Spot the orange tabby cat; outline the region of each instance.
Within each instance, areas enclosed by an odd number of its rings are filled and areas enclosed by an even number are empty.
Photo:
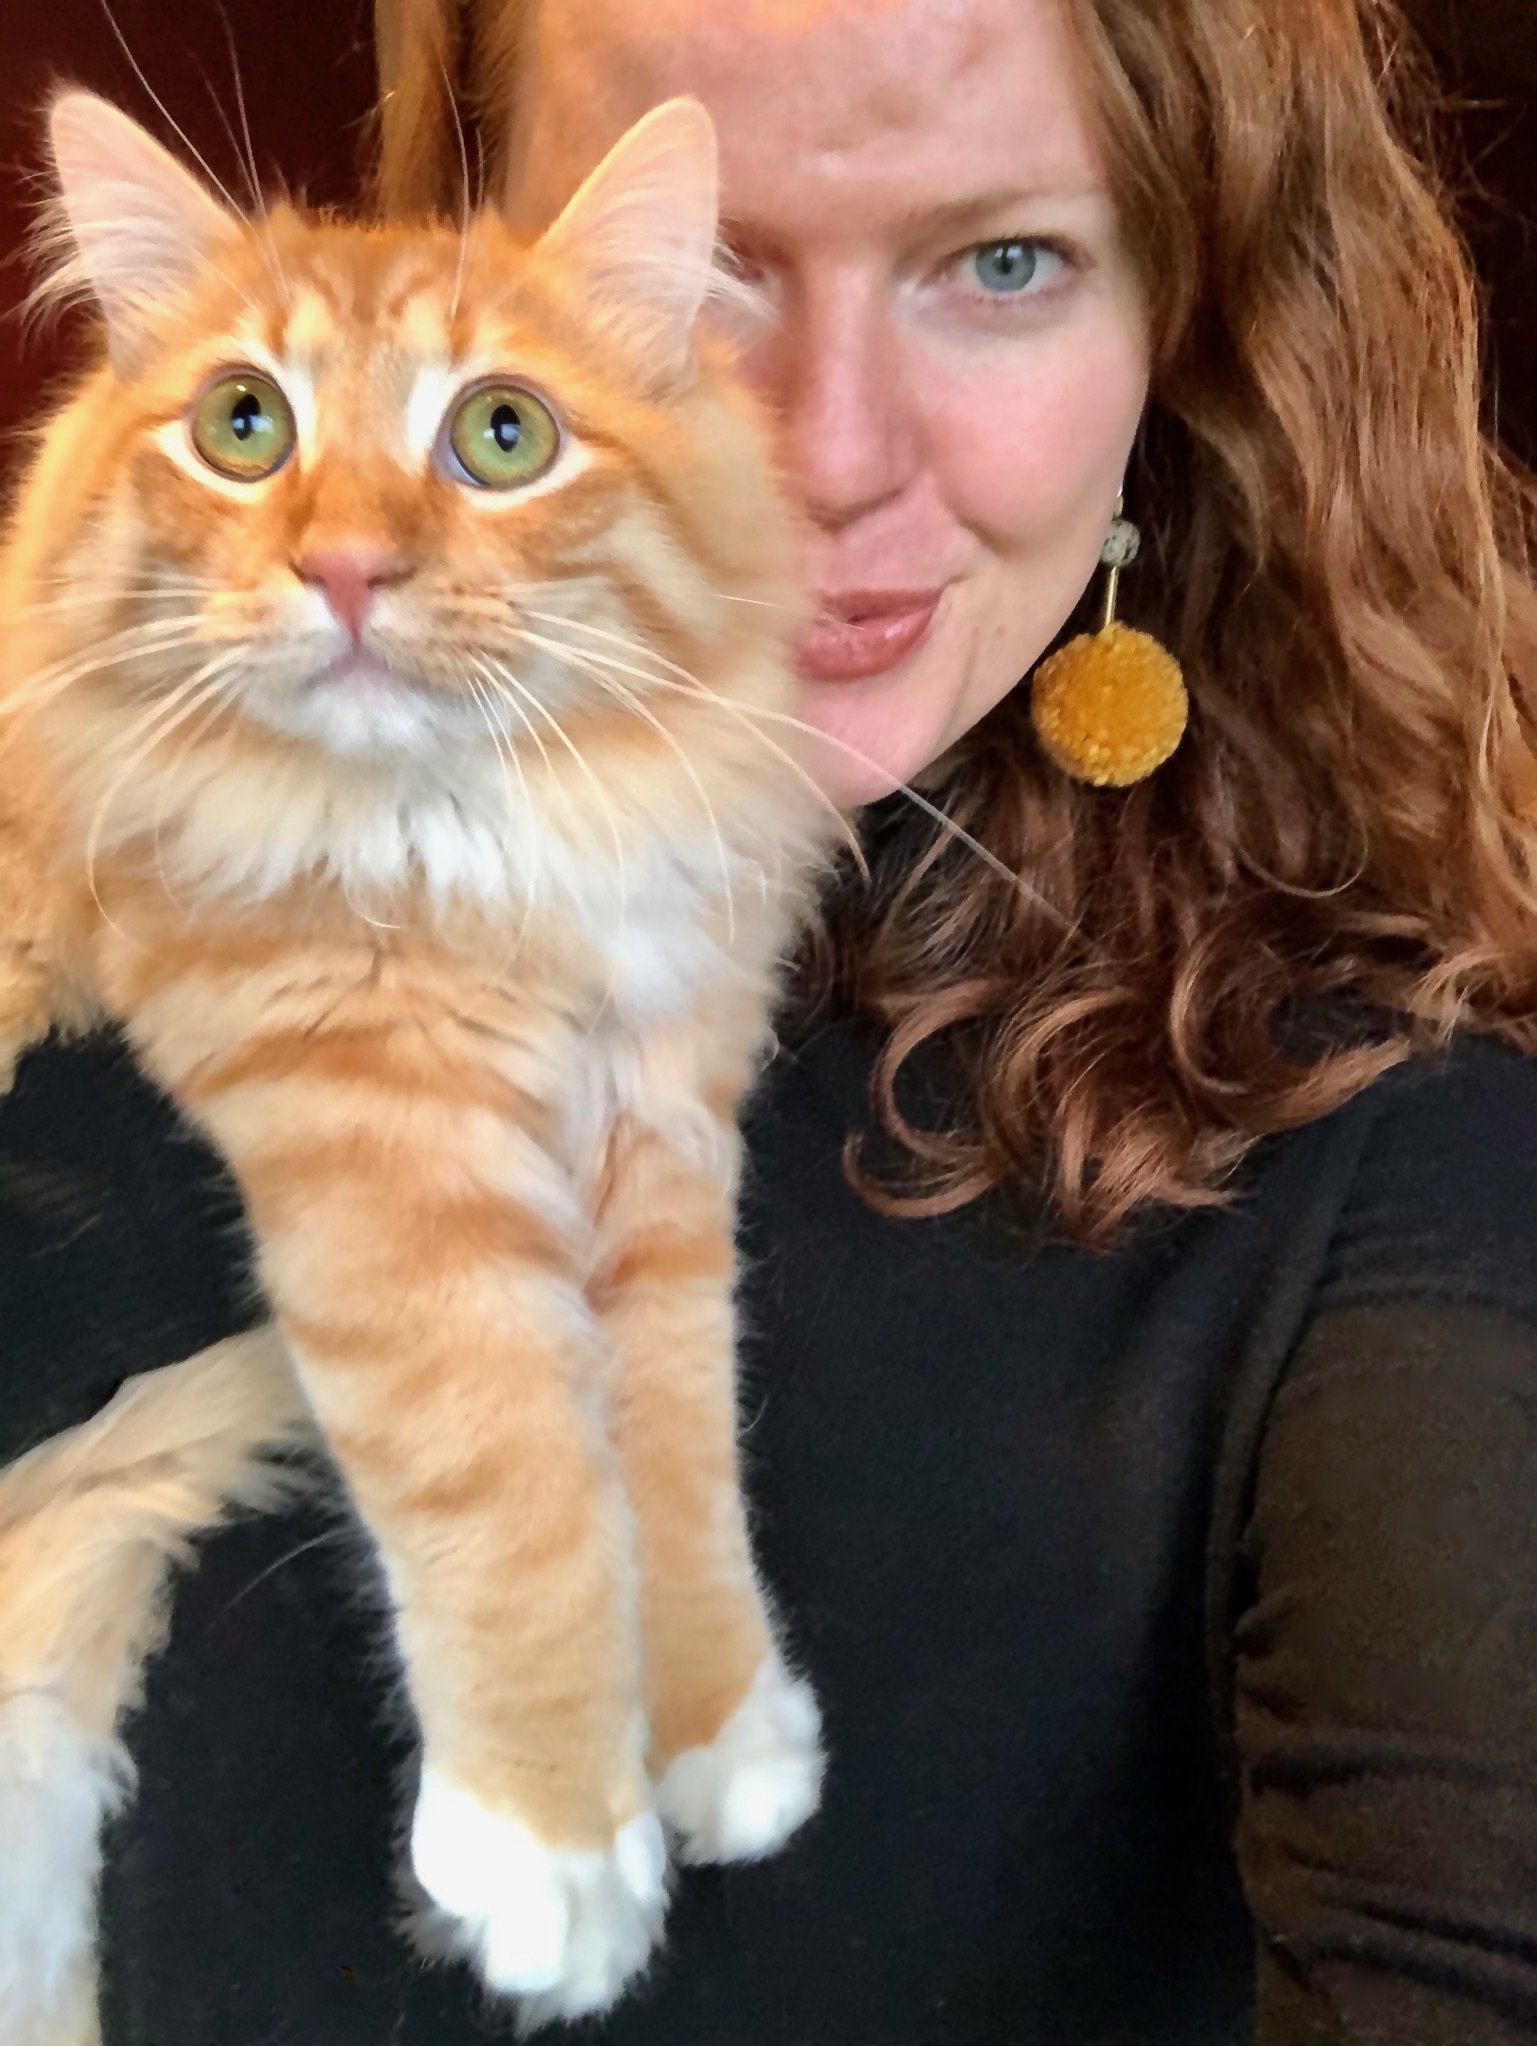
[[[752,1856],[775,1848],[815,1805],[821,1768],[812,1696],[785,1668],[756,1582],[738,1493],[732,1367],[734,1113],[762,1050],[777,965],[805,908],[822,829],[808,781],[763,725],[785,709],[794,548],[758,417],[698,319],[712,285],[716,214],[714,133],[694,102],[661,107],[620,143],[536,246],[519,246],[494,217],[418,230],[231,215],[114,108],[74,93],[56,104],[51,128],[75,276],[104,312],[108,355],[50,426],[16,510],[3,575],[6,752],[0,756],[0,1049],[93,1006],[123,1020],[141,1063],[218,1144],[244,1189],[265,1287],[307,1399],[379,1551],[424,1748],[413,1861],[494,1988],[524,1995],[533,2018],[601,2009],[647,1959],[665,1906],[665,1820],[685,1860]]]

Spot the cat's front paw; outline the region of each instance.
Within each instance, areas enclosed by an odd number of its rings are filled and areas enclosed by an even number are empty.
[[[776,1654],[762,1663],[749,1693],[711,1743],[681,1752],[670,1764],[657,1788],[658,1809],[678,1835],[680,1859],[693,1863],[752,1860],[774,1852],[810,1815],[818,1805],[823,1771],[818,1710],[808,1684],[791,1676]]]
[[[666,1904],[666,1852],[659,1821],[647,1811],[622,1826],[608,1849],[575,1851],[547,1848],[516,1818],[497,1815],[430,1768],[424,1771],[413,1825],[412,1854],[418,1878],[435,1902],[459,1921],[462,1939],[489,1988],[519,1997],[524,2032],[550,2020],[574,2018],[606,2009],[645,1965],[659,1935]]]

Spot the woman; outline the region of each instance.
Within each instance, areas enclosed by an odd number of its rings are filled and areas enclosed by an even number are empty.
[[[497,16],[484,50],[519,217],[537,225],[628,121],[671,92],[697,93],[717,117],[732,239],[776,311],[748,364],[782,417],[786,465],[815,533],[805,574],[825,613],[801,647],[805,718],[826,736],[828,790],[866,812],[875,883],[843,886],[753,1120],[744,1420],[761,1555],[828,1721],[824,1808],[777,1860],[682,1879],[662,1962],[591,2035],[629,2046],[1002,2046],[1002,2042],[1507,2042],[1537,2037],[1537,1433],[1537,892],[1530,723],[1537,673],[1530,490],[1478,435],[1476,300],[1462,251],[1410,146],[1424,90],[1388,4],[1071,0],[549,0]],[[456,1968],[421,1973],[388,1927],[397,1734],[335,1523],[322,1514],[247,1523],[207,1548],[134,1739],[143,1782],[106,1877],[108,2041],[172,2046],[458,2046],[504,2027]],[[6,1258],[21,1434],[63,1425],[126,1372],[181,1356],[248,1318],[227,1208],[209,1207],[210,1173],[106,1052],[32,1060],[2,1126],[15,1184]],[[1043,755],[1020,678],[1097,611],[1099,553],[1121,493],[1146,542],[1122,605],[1183,661],[1194,715],[1174,759],[1125,794],[1078,785]],[[386,172],[435,175],[428,108],[400,102]],[[1025,887],[1022,891],[889,792],[917,780]],[[844,1137],[874,1128],[850,1185]]]

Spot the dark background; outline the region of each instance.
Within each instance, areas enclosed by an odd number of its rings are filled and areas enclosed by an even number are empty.
[[[154,89],[220,177],[238,194],[248,189],[233,131],[238,132],[231,49],[234,45],[260,171],[319,202],[345,202],[356,193],[369,144],[369,116],[374,90],[370,0],[111,0],[113,17]],[[1490,421],[1528,461],[1537,462],[1537,0],[1411,0],[1412,11],[1459,102],[1462,147],[1483,188],[1467,219],[1491,306]],[[0,0],[0,471],[6,466],[15,431],[68,351],[68,335],[26,333],[14,310],[29,285],[21,254],[41,160],[41,110],[51,84],[67,78],[100,90],[173,141],[110,27],[103,0]]]

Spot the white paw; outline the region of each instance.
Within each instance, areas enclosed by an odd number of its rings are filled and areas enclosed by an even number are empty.
[[[751,1860],[775,1851],[817,1807],[823,1770],[817,1709],[809,1686],[791,1677],[775,1654],[762,1664],[747,1696],[711,1744],[683,1751],[669,1766],[657,1790],[658,1808],[679,1836],[680,1858],[691,1863]]]
[[[430,1768],[424,1770],[413,1826],[412,1855],[418,1878],[437,1904],[457,1918],[484,1980],[492,1989],[527,1999],[520,2012],[526,2030],[552,2018],[572,2018],[606,2009],[646,1963],[661,1927],[666,1901],[666,1849],[657,1817],[646,1811],[622,1826],[609,1850],[546,1849],[519,1820],[499,1817]]]

